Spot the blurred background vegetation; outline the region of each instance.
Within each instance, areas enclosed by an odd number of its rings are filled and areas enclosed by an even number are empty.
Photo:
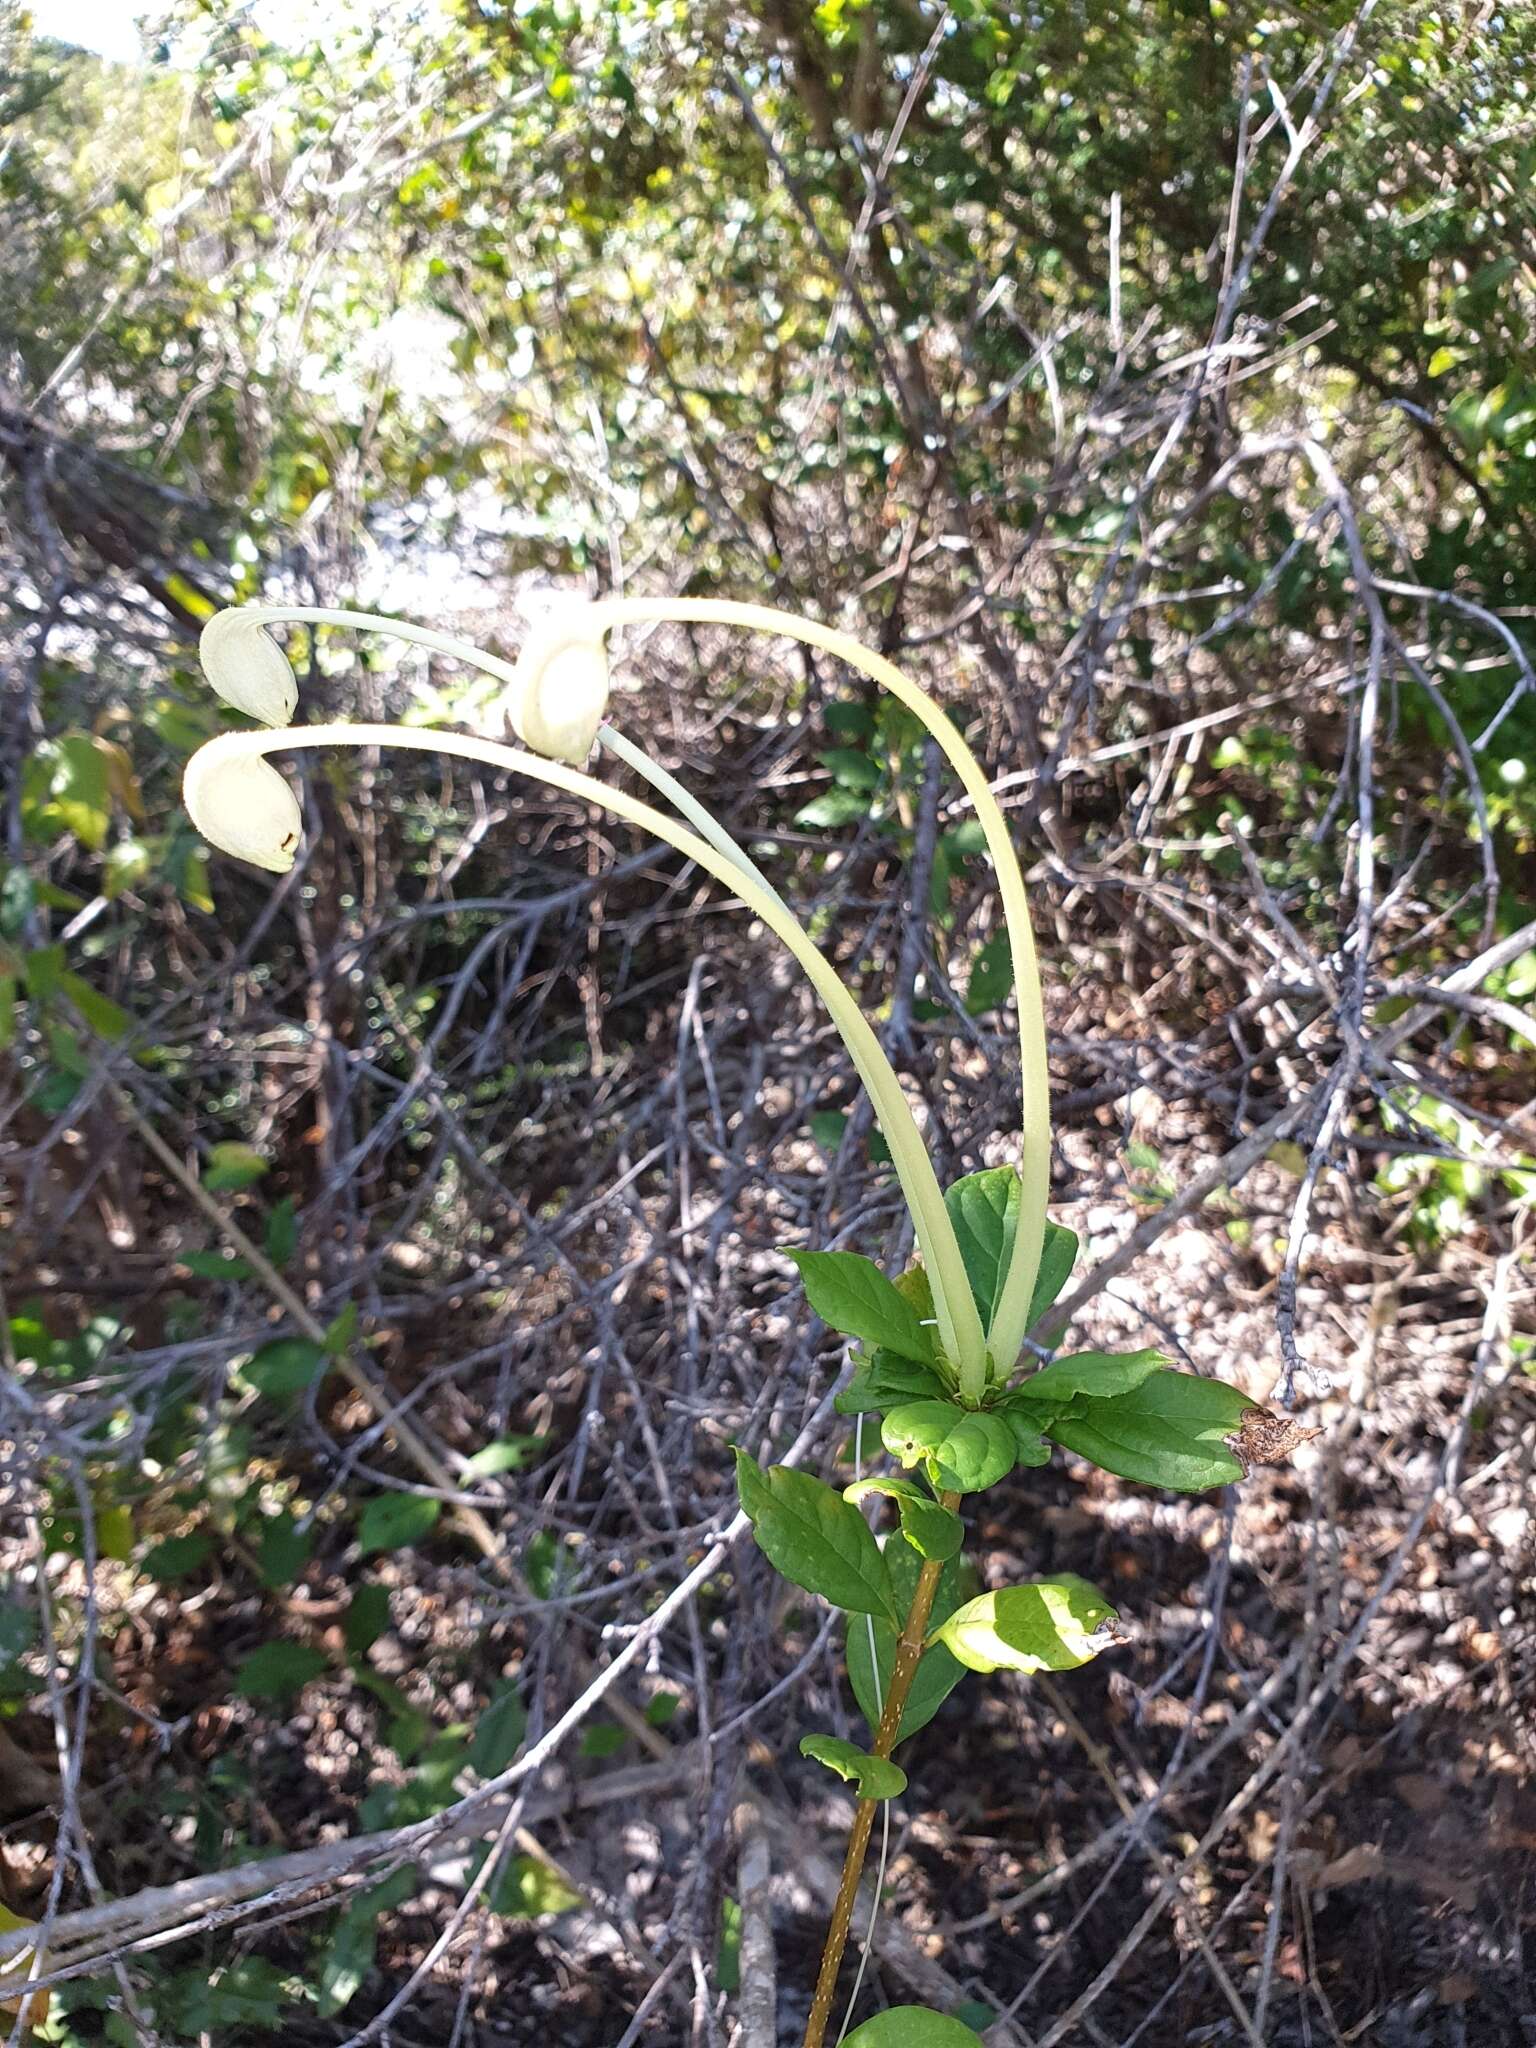
[[[730,1521],[727,1440],[842,1452],[825,1397],[840,1367],[770,1245],[788,1238],[899,1253],[898,1203],[844,1061],[795,983],[686,868],[576,805],[407,757],[302,762],[309,840],[282,884],[207,856],[178,805],[184,759],[225,722],[195,667],[196,630],[216,606],[264,596],[401,613],[513,650],[545,589],[677,591],[760,599],[852,627],[943,696],[1005,788],[1036,891],[1061,1123],[1056,1210],[1101,1258],[1139,1234],[1083,1318],[1290,1399],[1323,1441],[1231,1503],[1180,1503],[1042,1476],[986,1538],[993,1554],[1092,1571],[1142,1632],[1058,1708],[1023,1688],[915,1743],[879,1988],[1002,2019],[987,2040],[1515,2042],[1529,2016],[1530,1642],[1512,1622],[1531,1587],[1536,811],[1536,13],[1492,0],[1276,0],[761,0],[386,0],[277,10],[192,0],[144,18],[137,62],[74,48],[68,8],[0,11],[0,544],[6,798],[0,932],[7,1531],[0,1559],[0,1900],[31,1919],[423,1820],[513,1763]],[[774,1851],[784,2039],[814,1967],[818,1799],[791,1750],[808,1695],[846,1715],[826,1637],[735,1552],[508,1810],[485,1911],[463,1841],[315,1872],[301,1911],[269,1891],[81,1938],[41,2036],[58,2042],[742,2040],[734,1801],[755,1782]],[[836,956],[930,1104],[935,1147],[954,1172],[1010,1156],[1009,982],[979,842],[908,722],[822,663],[702,629],[630,642],[617,714],[729,815]],[[307,714],[475,723],[486,695],[450,664],[329,630],[290,636]]]

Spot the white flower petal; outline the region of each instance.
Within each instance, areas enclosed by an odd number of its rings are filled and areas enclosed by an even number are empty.
[[[524,744],[537,753],[579,766],[587,760],[607,707],[609,692],[609,665],[604,633],[585,605],[558,608],[534,624],[517,663],[517,679],[505,701],[511,725]]]
[[[200,637],[199,654],[206,677],[217,695],[226,703],[269,726],[282,727],[291,723],[298,702],[297,684],[288,658],[249,609],[237,607],[221,611],[208,621]]]
[[[182,785],[185,806],[199,834],[219,850],[277,873],[291,869],[302,832],[301,809],[287,780],[262,757],[230,752],[225,740],[214,740],[197,751],[187,764]]]

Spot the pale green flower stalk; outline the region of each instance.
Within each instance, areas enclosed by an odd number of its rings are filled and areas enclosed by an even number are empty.
[[[893,1154],[935,1288],[941,1335],[959,1367],[962,1396],[979,1402],[987,1381],[987,1359],[1006,1378],[1022,1350],[1044,1233],[1049,1182],[1048,1072],[1039,979],[1024,883],[1002,814],[975,758],[942,709],[889,662],[846,634],[771,608],[707,598],[574,601],[553,607],[534,627],[516,666],[431,629],[363,613],[300,606],[246,607],[219,614],[204,631],[201,653],[210,682],[227,701],[272,725],[286,724],[296,705],[296,688],[287,658],[261,628],[267,621],[286,620],[364,627],[426,645],[506,683],[500,714],[533,749],[577,765],[586,760],[594,738],[662,792],[733,872],[727,877],[757,909],[749,890],[772,902],[810,944],[765,875],[704,806],[647,754],[602,720],[609,690],[605,633],[621,624],[671,621],[740,625],[817,646],[888,689],[931,731],[972,799],[997,872],[1011,947],[1020,1021],[1022,1116],[1020,1215],[1008,1265],[984,1345],[967,1286],[955,1293],[963,1268],[946,1215],[930,1213],[937,1186],[920,1137],[925,1218],[894,1139]],[[270,785],[253,776],[248,795],[277,808],[297,845],[298,813],[283,779],[270,770]],[[435,735],[425,744],[455,752],[445,735]],[[859,1069],[879,1107],[876,1090],[862,1064]],[[941,1266],[929,1244],[943,1245]]]
[[[586,799],[669,844],[734,891],[793,954],[830,1012],[871,1098],[888,1143],[932,1285],[941,1342],[966,1385],[984,1386],[985,1342],[957,1242],[929,1156],[894,1071],[860,1009],[825,957],[773,893],[747,871],[744,855],[725,852],[642,800],[598,781],[561,761],[549,760],[485,738],[395,726],[342,723],[222,735],[201,747],[187,765],[183,788],[188,811],[200,834],[225,851],[279,873],[291,867],[303,822],[289,783],[264,758],[283,749],[378,745],[449,755],[527,776]],[[267,677],[244,678],[242,707],[259,717],[284,707],[268,686],[276,671],[267,663]],[[236,650],[227,643],[215,646],[209,677],[228,702],[242,701],[225,686]],[[358,615],[344,615],[345,624],[361,623]],[[427,639],[420,628],[407,637]]]
[[[996,1370],[1006,1378],[1022,1353],[1043,1245],[1049,1195],[1050,1147],[1049,1079],[1043,1005],[1026,888],[1004,817],[978,761],[941,707],[892,663],[847,634],[775,608],[724,600],[668,597],[596,600],[587,609],[596,629],[651,622],[712,623],[767,632],[818,648],[884,687],[920,719],[954,768],[976,811],[998,879],[1011,951],[1018,1013],[1021,1072],[1020,1212],[1007,1271],[996,1301],[986,1343]]]

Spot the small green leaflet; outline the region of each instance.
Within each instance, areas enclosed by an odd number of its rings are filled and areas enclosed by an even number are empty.
[[[275,1204],[267,1219],[264,1234],[264,1252],[273,1265],[281,1269],[289,1263],[297,1246],[298,1231],[294,1198],[288,1195]]]
[[[241,1377],[260,1394],[274,1399],[292,1396],[307,1389],[327,1369],[329,1361],[323,1348],[304,1338],[291,1337],[273,1340],[260,1348],[241,1370]]]
[[[839,1414],[850,1415],[884,1411],[900,1403],[923,1398],[945,1399],[952,1390],[934,1368],[880,1349],[859,1370],[847,1386],[834,1397],[834,1406]]]
[[[419,1879],[414,1867],[407,1867],[355,1897],[342,1913],[320,1966],[316,2002],[321,2017],[333,2017],[346,2007],[364,1983],[374,1960],[378,1916],[402,1904],[416,1890]]]
[[[902,1535],[922,1557],[945,1561],[957,1554],[963,1543],[963,1526],[958,1515],[927,1497],[911,1482],[889,1476],[879,1476],[858,1481],[844,1488],[844,1499],[856,1505],[872,1492],[895,1499],[900,1512]]]
[[[435,1499],[399,1492],[391,1492],[371,1499],[366,1505],[360,1519],[358,1534],[362,1554],[396,1549],[422,1540],[436,1524],[441,1513],[441,1503]]]
[[[357,1588],[352,1594],[343,1623],[345,1645],[352,1656],[362,1656],[388,1628],[390,1619],[390,1602],[388,1588],[377,1582],[367,1582]]]
[[[997,1482],[1014,1467],[1018,1450],[1010,1425],[997,1415],[966,1410],[943,1401],[918,1401],[893,1408],[883,1419],[881,1431],[883,1446],[909,1470],[921,1461],[937,1491],[977,1492]]]
[[[780,1465],[765,1471],[748,1454],[736,1450],[738,1488],[742,1507],[751,1520],[759,1547],[779,1571],[797,1585],[850,1612],[880,1615],[898,1622],[888,1569],[873,1535],[862,1515],[833,1489],[807,1474]]]
[[[1155,1348],[1129,1354],[1084,1353],[1057,1359],[1037,1373],[1021,1382],[1015,1392],[1024,1401],[1064,1407],[1080,1394],[1095,1399],[1112,1399],[1132,1392],[1156,1371],[1169,1365],[1168,1359]]]
[[[489,1890],[488,1903],[491,1911],[504,1917],[523,1919],[568,1912],[582,1905],[581,1897],[567,1885],[557,1872],[536,1858],[524,1855],[512,1858],[500,1869]]]
[[[252,1146],[237,1142],[224,1142],[212,1145],[209,1149],[207,1164],[202,1173],[202,1183],[207,1192],[226,1192],[239,1190],[251,1185],[268,1171],[268,1162]]]
[[[991,1411],[1007,1424],[1014,1438],[1018,1466],[1027,1468],[1040,1467],[1049,1463],[1052,1449],[1042,1433],[1047,1423],[1049,1412],[1013,1396]]]
[[[235,1689],[240,1698],[285,1701],[295,1696],[303,1686],[329,1669],[329,1660],[321,1650],[312,1646],[286,1641],[274,1641],[259,1648],[239,1665]]]
[[[945,1203],[954,1227],[975,1300],[984,1322],[990,1317],[998,1289],[1000,1272],[1013,1240],[1017,1222],[1020,1193],[1019,1176],[1012,1167],[1001,1167],[966,1176],[946,1190]]]
[[[1088,1399],[1073,1414],[1058,1416],[1047,1431],[1057,1442],[1120,1477],[1188,1493],[1238,1481],[1243,1475],[1243,1465],[1224,1440],[1239,1429],[1244,1416],[1257,1406],[1250,1398],[1222,1382],[1182,1372],[1155,1370],[1131,1391],[1113,1399]]]
[[[1080,1247],[1076,1232],[1047,1220],[1040,1262],[1032,1295],[1028,1323],[1032,1328],[1058,1298],[1070,1275]]]
[[[475,1727],[467,1758],[470,1767],[483,1779],[493,1778],[510,1765],[523,1741],[527,1724],[527,1714],[515,1682],[504,1681],[495,1691]]]
[[[941,1641],[962,1664],[981,1673],[1006,1669],[1027,1672],[1071,1670],[1090,1660],[1104,1644],[1098,1632],[1116,1619],[1116,1612],[1092,1584],[1071,1573],[1058,1578],[984,1593],[959,1608],[933,1631],[929,1641]]]
[[[143,1558],[140,1568],[146,1575],[162,1582],[184,1576],[198,1569],[212,1552],[213,1545],[209,1536],[200,1530],[186,1535],[164,1539],[152,1547]]]
[[[918,2006],[891,2007],[861,2025],[845,2038],[841,2048],[981,2048],[980,2037],[960,2021]]]
[[[887,1759],[878,1758],[842,1739],[831,1735],[812,1733],[802,1737],[799,1746],[801,1754],[813,1758],[857,1786],[861,1799],[884,1800],[898,1796],[906,1789],[907,1777],[903,1769]]]
[[[932,1361],[934,1350],[932,1332],[923,1326],[914,1307],[871,1261],[851,1252],[789,1252],[799,1270],[812,1308],[829,1326],[870,1345],[923,1362]]]
[[[1000,1006],[1012,990],[1014,978],[1011,950],[1007,930],[1001,930],[983,944],[973,960],[965,997],[965,1008],[970,1016],[980,1016]]]
[[[850,1685],[872,1732],[878,1727],[881,1703],[888,1692],[893,1667],[897,1630],[886,1622],[851,1615],[847,1627],[846,1656]],[[939,1643],[922,1653],[904,1711],[897,1741],[905,1740],[927,1724],[965,1674],[963,1666]],[[885,1558],[901,1613],[908,1611],[923,1565],[915,1552],[905,1543],[893,1539],[885,1546]],[[958,1607],[975,1580],[961,1557],[943,1565],[930,1619],[940,1622]],[[878,1693],[875,1682],[876,1663],[879,1676]]]

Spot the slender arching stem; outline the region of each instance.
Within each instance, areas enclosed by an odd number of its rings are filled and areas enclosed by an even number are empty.
[[[336,723],[225,734],[207,744],[197,756],[212,768],[290,750],[376,746],[450,755],[526,776],[594,803],[669,844],[734,891],[791,952],[826,1005],[871,1098],[888,1144],[932,1285],[941,1338],[965,1383],[984,1383],[985,1341],[960,1251],[929,1156],[898,1081],[871,1027],[833,968],[777,897],[731,856],[644,801],[605,784],[568,765],[479,737],[379,724]],[[334,615],[356,624],[362,615]]]
[[[600,748],[614,755],[663,794],[698,833],[782,904],[782,900],[759,866],[682,783],[614,727],[606,723],[599,727],[597,742]]]
[[[1043,1243],[1049,1192],[1050,1147],[1049,1076],[1039,975],[1024,879],[1001,810],[974,755],[941,707],[892,663],[851,636],[774,608],[723,600],[669,597],[597,600],[591,609],[612,626],[653,622],[714,623],[770,633],[817,647],[881,685],[914,713],[938,742],[974,805],[998,879],[1012,956],[1020,1032],[1021,1084],[1021,1198],[1019,1218],[1007,1272],[995,1304],[988,1341],[994,1364],[1006,1375],[1022,1350]]]

